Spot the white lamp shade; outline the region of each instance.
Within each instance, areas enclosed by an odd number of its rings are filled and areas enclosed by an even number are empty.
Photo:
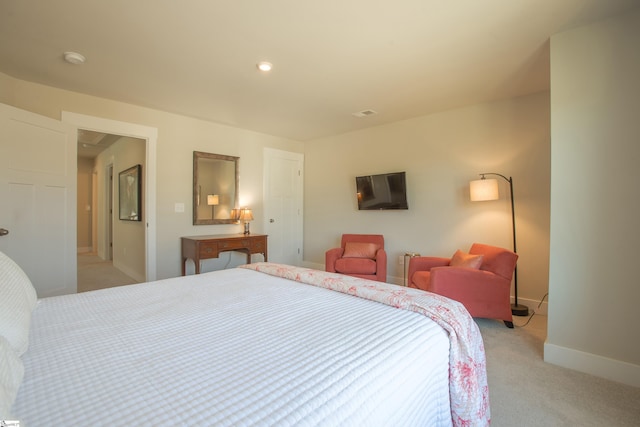
[[[499,196],[498,184],[497,179],[482,179],[478,180],[470,181],[470,197],[471,201],[482,201],[497,200]]]
[[[219,203],[219,196],[217,195],[208,195],[207,198],[207,204],[210,205],[218,205]]]

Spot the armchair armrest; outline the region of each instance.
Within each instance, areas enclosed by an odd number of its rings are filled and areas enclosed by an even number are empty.
[[[459,301],[472,300],[483,300],[487,298],[495,299],[497,295],[501,295],[505,302],[509,303],[511,282],[496,274],[482,270],[460,267],[435,267],[431,271],[430,291]]]
[[[510,301],[510,295],[511,281],[491,272],[461,267],[435,267],[431,271],[430,291],[462,303],[473,317],[497,318],[503,320],[508,327],[512,321],[512,317]]]
[[[411,279],[416,271],[428,271],[435,267],[448,266],[451,258],[435,257],[413,257],[409,259],[408,275],[409,283],[411,283]]]
[[[385,250],[382,248],[376,252],[376,262],[377,266],[376,271],[376,280],[379,281],[386,282],[387,276],[387,255]]]
[[[335,262],[340,258],[341,258],[344,252],[344,248],[339,247],[337,248],[333,248],[326,251],[325,256],[325,270],[328,272],[336,272],[335,267]]]

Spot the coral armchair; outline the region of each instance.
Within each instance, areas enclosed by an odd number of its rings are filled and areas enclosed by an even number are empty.
[[[343,274],[377,281],[386,282],[387,262],[387,257],[384,247],[384,238],[382,235],[360,234],[343,234],[341,240],[341,247],[329,249],[325,254],[325,270],[329,272],[335,272]]]
[[[410,259],[408,272],[409,286],[442,295],[462,303],[473,317],[502,319],[507,327],[513,328],[510,298],[511,282],[516,265],[518,255],[510,250],[477,243],[473,243],[468,254],[457,251],[453,258],[427,257],[415,257]]]

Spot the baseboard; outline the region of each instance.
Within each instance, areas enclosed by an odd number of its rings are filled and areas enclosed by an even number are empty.
[[[625,362],[577,350],[559,346],[545,342],[544,347],[544,361],[553,364],[607,379],[636,387],[640,387],[640,366]]]
[[[388,276],[387,281],[389,283],[390,283],[403,286],[404,284],[404,277],[402,277]]]
[[[79,247],[78,246],[77,251],[78,254],[83,253],[88,253],[92,252],[93,248],[91,247]]]
[[[313,263],[308,261],[304,261],[303,259],[302,266],[302,267],[309,268],[317,270],[325,271],[325,265],[323,264]]]

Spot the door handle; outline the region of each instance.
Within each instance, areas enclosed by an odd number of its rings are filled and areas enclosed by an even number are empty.
[[[4,236],[8,234],[9,234],[9,230],[2,228],[0,228],[0,236]]]
[[[275,221],[272,217],[269,221],[270,223],[274,223]]]

